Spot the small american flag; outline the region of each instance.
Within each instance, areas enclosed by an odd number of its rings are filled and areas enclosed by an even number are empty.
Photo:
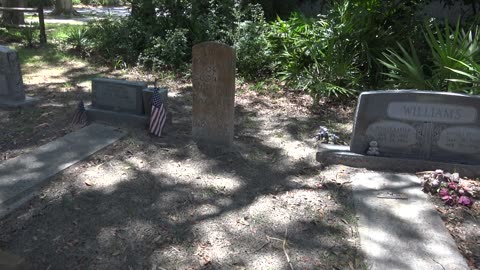
[[[72,122],[72,125],[85,125],[87,122],[87,118],[86,111],[84,105],[83,100],[81,100],[78,105],[77,109],[75,111]]]
[[[161,136],[162,131],[164,127],[166,120],[166,112],[164,106],[164,105],[161,100],[159,90],[158,88],[154,88],[153,94],[152,97],[152,106],[150,120],[150,124],[149,129],[151,133],[157,136]]]

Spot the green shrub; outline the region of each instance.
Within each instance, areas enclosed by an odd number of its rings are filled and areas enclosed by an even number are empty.
[[[25,27],[20,30],[21,35],[24,42],[27,47],[33,47],[33,46],[35,42],[39,37],[39,35],[38,24],[32,23],[26,23]]]
[[[218,41],[232,46],[234,41],[235,26],[236,18],[235,19],[236,11],[235,13],[236,6],[234,0],[198,0],[196,1],[192,1],[192,14],[190,20],[190,26],[192,30],[193,40],[193,44],[194,44],[206,41]]]
[[[269,37],[275,52],[277,61],[276,68],[281,78],[291,87],[308,92],[314,99],[315,105],[321,97],[339,97],[352,95],[358,86],[361,75],[358,71],[358,55],[348,43],[332,34],[328,20],[306,18],[295,12],[288,21],[284,21],[279,18],[272,26],[272,30]]]
[[[150,44],[150,47],[144,50],[139,58],[140,64],[148,68],[151,68],[155,70],[168,69],[180,70],[185,68],[186,63],[188,62],[188,57],[190,54],[190,49],[187,38],[188,29],[176,29],[172,31],[168,30],[165,37],[155,37]]]
[[[92,48],[94,52],[102,56],[108,61],[117,63],[122,60],[126,65],[131,65],[136,63],[140,54],[148,45],[151,39],[151,33],[150,26],[142,24],[141,22],[131,17],[119,19],[107,18],[89,24],[88,27],[89,34],[92,40]]]
[[[467,31],[460,28],[460,19],[453,28],[447,23],[441,28],[436,22],[432,25],[425,24],[424,31],[423,29],[425,41],[428,45],[429,51],[428,59],[421,61],[417,55],[417,49],[412,45],[409,53],[399,44],[400,53],[394,50],[390,50],[384,54],[384,59],[380,62],[389,70],[385,74],[391,81],[394,87],[408,88],[411,87],[419,89],[443,91],[478,93],[478,64],[480,60],[480,42],[479,27],[471,28]]]
[[[235,36],[235,41],[234,46],[236,50],[237,58],[237,68],[239,73],[247,79],[252,80],[260,78],[271,73],[273,59],[270,49],[270,44],[267,37],[269,26],[265,21],[263,11],[259,5],[249,5],[242,16],[245,16],[247,20],[238,21]]]
[[[66,45],[67,45],[73,48],[76,52],[81,54],[84,55],[88,55],[89,52],[92,46],[92,38],[89,32],[88,28],[82,27],[78,27],[80,28],[72,28],[67,34],[67,36],[64,41]]]

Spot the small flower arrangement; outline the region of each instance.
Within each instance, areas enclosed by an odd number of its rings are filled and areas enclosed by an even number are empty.
[[[320,141],[324,143],[330,143],[328,142],[336,143],[339,139],[339,137],[337,135],[327,128],[323,126],[321,126],[320,125],[319,130],[315,136],[314,137],[318,140],[316,141]]]
[[[472,180],[461,179],[458,173],[446,173],[442,170],[438,170],[424,174],[422,183],[423,191],[433,194],[437,194],[446,204],[452,206],[456,205],[471,206],[473,203],[473,198],[476,198],[480,193],[478,192],[479,186],[477,182]]]

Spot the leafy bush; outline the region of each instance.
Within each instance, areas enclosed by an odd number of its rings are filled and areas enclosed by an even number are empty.
[[[277,19],[272,25],[269,37],[273,53],[277,58],[276,69],[289,86],[307,91],[317,101],[322,97],[340,97],[351,96],[359,90],[375,88],[381,81],[382,66],[378,60],[384,51],[398,40],[408,37],[407,33],[416,33],[411,26],[415,24],[414,11],[418,4],[411,1],[410,5],[400,2],[374,0],[370,1],[355,1],[344,0],[340,1],[332,1],[327,15],[316,18],[307,18],[295,12],[288,20]]]
[[[233,44],[235,24],[235,0],[205,0],[203,1],[192,1],[192,9],[191,26],[193,37],[193,44],[205,41],[219,41],[226,44],[231,45]]]
[[[352,94],[359,81],[355,75],[358,74],[357,59],[356,52],[349,49],[347,44],[332,34],[329,22],[323,19],[317,19],[317,20],[306,18],[295,12],[288,21],[284,21],[279,18],[272,26],[273,31],[271,32],[270,39],[278,61],[276,67],[280,76],[289,86],[306,91],[312,96],[317,104],[321,96],[332,97],[348,96]]]
[[[151,39],[151,32],[150,27],[131,17],[126,17],[128,18],[118,19],[107,18],[89,24],[88,27],[89,34],[92,40],[92,45],[94,52],[102,56],[108,61],[118,63],[120,60],[126,64],[135,64],[137,61],[140,54],[148,45]]]
[[[173,69],[177,70],[185,68],[185,64],[187,63],[190,49],[188,45],[187,34],[189,29],[176,29],[172,31],[168,30],[165,37],[155,37],[150,44],[152,46],[144,50],[139,58],[139,62],[144,66],[155,70],[162,69]]]
[[[33,47],[33,45],[38,38],[39,36],[38,24],[32,23],[27,23],[25,27],[23,28],[21,28],[21,34],[22,38],[26,44],[24,44],[28,47]]]
[[[70,46],[77,52],[83,54],[83,55],[88,54],[89,49],[91,48],[92,40],[91,36],[89,35],[89,31],[87,28],[81,27],[79,28],[75,28],[71,29],[69,33],[67,33],[67,36],[65,40],[65,43]]]
[[[413,87],[419,89],[445,91],[464,92],[474,94],[480,93],[478,88],[479,74],[478,63],[480,59],[480,44],[479,27],[469,29],[468,31],[461,29],[459,20],[453,29],[447,22],[442,28],[437,24],[430,25],[426,24],[424,28],[424,37],[430,51],[427,60],[421,62],[417,55],[416,48],[412,45],[408,53],[400,44],[399,46],[401,53],[394,50],[390,50],[384,54],[384,59],[380,62],[389,70],[385,75],[391,79],[391,81],[395,87]]]
[[[273,59],[270,49],[270,44],[267,35],[270,26],[265,21],[263,11],[259,5],[250,5],[243,15],[248,18],[238,22],[235,37],[235,41],[234,46],[236,50],[237,58],[237,64],[238,72],[247,79],[252,80],[257,79],[271,72],[272,67],[271,63]]]

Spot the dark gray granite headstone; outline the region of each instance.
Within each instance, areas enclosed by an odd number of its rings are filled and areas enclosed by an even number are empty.
[[[377,141],[379,149],[380,156],[410,158],[463,163],[468,164],[480,164],[480,121],[479,117],[480,103],[480,97],[451,93],[408,90],[397,90],[393,91],[383,91],[365,92],[360,95],[357,107],[350,150],[355,153],[366,154],[370,141]]]
[[[0,46],[0,99],[3,99],[11,101],[21,101],[25,100],[24,83],[23,85],[22,74],[19,59],[16,51],[4,46]]]
[[[143,82],[133,82],[124,80],[101,78],[96,78],[92,80],[92,105],[94,108],[126,113],[131,113],[143,116],[144,112],[142,90],[147,87],[147,84]]]
[[[233,141],[234,129],[234,110],[235,88],[235,74],[236,58],[234,49],[224,44],[213,42],[205,42],[195,45],[193,48],[192,80],[193,86],[193,109],[192,133],[195,140],[216,144],[227,145],[231,145]]]

